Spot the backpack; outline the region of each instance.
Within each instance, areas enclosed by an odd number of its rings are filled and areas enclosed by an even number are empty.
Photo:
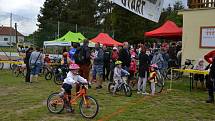
[[[85,50],[83,46],[82,46],[80,51],[78,55],[78,56],[80,62],[80,64],[90,64],[90,54],[89,50]]]

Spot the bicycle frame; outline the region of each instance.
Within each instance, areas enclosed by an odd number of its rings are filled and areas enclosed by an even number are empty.
[[[70,104],[76,104],[77,100],[82,97],[84,100],[84,104],[87,104],[86,98],[85,98],[87,91],[86,93],[86,88],[83,84],[79,92],[77,92],[75,97],[74,97],[70,100]],[[68,95],[63,95],[66,96],[67,101],[68,99]]]

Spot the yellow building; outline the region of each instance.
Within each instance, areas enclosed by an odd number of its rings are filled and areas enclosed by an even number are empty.
[[[195,8],[197,9],[192,9],[184,10],[179,12],[179,15],[183,15],[183,26],[182,51],[182,64],[184,64],[184,62],[186,59],[190,59],[197,60],[201,58],[205,58],[203,56],[207,53],[213,50],[215,50],[215,8]],[[201,28],[204,27],[206,28]]]

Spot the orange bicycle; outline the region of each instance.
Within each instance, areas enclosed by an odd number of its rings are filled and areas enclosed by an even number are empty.
[[[99,106],[95,98],[92,97],[87,95],[87,89],[88,89],[86,85],[82,84],[81,85],[80,91],[76,93],[76,96],[75,96],[70,100],[70,104],[73,105],[77,104],[77,101],[80,99],[79,107],[80,111],[80,113],[83,117],[91,119],[95,117],[97,114],[99,110]],[[61,97],[60,98],[59,93],[53,93],[48,97],[47,104],[48,109],[51,113],[55,113],[57,114],[62,112],[66,106],[65,102],[69,102],[68,96],[65,92],[64,95],[65,96]]]

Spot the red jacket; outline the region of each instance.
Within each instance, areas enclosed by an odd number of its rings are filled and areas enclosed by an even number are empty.
[[[204,58],[208,63],[212,64],[212,60],[214,60],[211,58],[215,57],[215,50],[214,50],[210,52],[204,56]]]
[[[136,62],[134,61],[133,60],[130,64],[129,70],[133,72],[136,72],[137,66],[136,67]]]

